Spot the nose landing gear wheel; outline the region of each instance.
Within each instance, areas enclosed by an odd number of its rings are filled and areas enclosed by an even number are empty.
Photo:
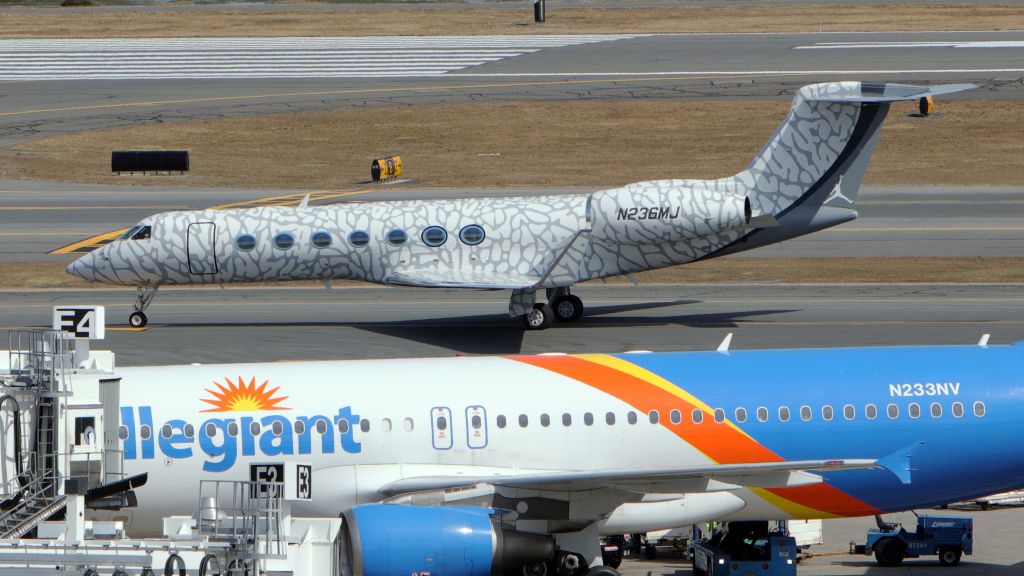
[[[132,328],[141,328],[146,326],[148,322],[147,316],[142,312],[137,312],[132,313],[129,318],[129,323]]]
[[[554,314],[550,306],[546,304],[535,304],[533,309],[522,317],[525,327],[529,330],[541,330],[547,328],[553,322]]]

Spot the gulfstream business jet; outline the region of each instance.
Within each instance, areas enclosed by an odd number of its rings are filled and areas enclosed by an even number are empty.
[[[312,466],[313,501],[295,503],[295,516],[345,517],[344,542],[355,575],[444,574],[450,576],[485,576],[492,573],[575,576],[600,563],[599,535],[650,531],[710,520],[764,520],[861,516],[939,505],[1024,487],[1024,376],[1024,346],[972,346],[562,355],[172,366],[119,369],[119,445],[128,477],[148,473],[148,483],[136,489],[138,508],[127,518],[129,531],[159,530],[161,517],[191,511],[199,497],[198,480],[249,480],[250,466],[283,461]]]
[[[583,302],[570,291],[576,283],[712,258],[782,241],[856,219],[854,202],[890,103],[970,89],[973,85],[922,86],[835,82],[805,86],[796,92],[788,115],[744,172],[718,180],[652,180],[588,194],[539,197],[357,203],[319,207],[271,207],[162,213],[142,220],[118,240],[72,262],[67,271],[90,281],[139,287],[139,294],[129,321],[134,327],[147,324],[146,311],[160,285],[347,279],[406,286],[512,290],[509,315],[522,318],[528,329],[544,328],[554,320],[574,321],[583,315]],[[537,303],[537,291],[545,291],[547,303]]]

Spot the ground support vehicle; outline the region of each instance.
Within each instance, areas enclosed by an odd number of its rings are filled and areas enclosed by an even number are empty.
[[[701,576],[795,576],[797,572],[797,552],[795,539],[787,534],[784,528],[770,530],[767,521],[727,522],[709,539],[695,542],[693,548],[693,575]]]
[[[964,517],[917,516],[917,526],[913,532],[907,531],[899,524],[883,522],[880,516],[875,517],[879,528],[868,530],[866,544],[860,545],[851,542],[851,553],[873,555],[880,566],[899,566],[905,558],[916,558],[929,555],[937,555],[942,566],[953,566],[959,563],[963,554],[972,555],[973,547],[973,519]]]

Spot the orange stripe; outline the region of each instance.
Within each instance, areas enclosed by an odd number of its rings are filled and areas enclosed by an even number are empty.
[[[662,378],[632,363],[626,363],[627,368],[619,370],[610,366],[622,361],[614,356],[517,356],[512,359],[560,374],[591,386],[629,404],[639,411],[646,413],[656,409],[661,416],[661,424],[716,463],[729,464],[763,462],[781,462],[785,460],[756,441],[729,421],[716,424],[710,409],[687,392],[680,390],[676,393],[666,387],[657,384]],[[876,508],[825,483],[788,488],[756,489],[754,491],[779,508],[797,517],[804,516],[809,512],[822,516],[858,516],[880,513]],[[673,425],[668,417],[673,409],[683,412],[682,422]],[[699,409],[705,413],[701,424],[693,424],[691,416],[693,409]]]

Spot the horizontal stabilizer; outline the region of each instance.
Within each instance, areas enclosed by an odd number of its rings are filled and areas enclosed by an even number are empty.
[[[812,101],[849,102],[888,102],[917,100],[924,97],[941,95],[974,89],[979,86],[972,84],[954,84],[931,86],[921,86],[887,83],[843,82],[811,85],[801,89],[799,94],[803,99]]]
[[[874,468],[878,466],[873,459],[838,459],[713,465],[679,468],[637,469],[616,469],[581,471],[558,471],[515,474],[432,476],[411,477],[391,482],[380,489],[381,494],[391,496],[412,492],[467,487],[480,484],[541,490],[568,491],[611,489],[641,493],[668,493],[713,491],[734,489],[740,486],[765,487],[799,486],[821,482],[821,477],[812,472]]]
[[[535,286],[542,280],[540,276],[511,273],[501,273],[465,270],[423,268],[395,270],[385,281],[389,284],[422,287],[451,288],[504,289],[527,289]]]

